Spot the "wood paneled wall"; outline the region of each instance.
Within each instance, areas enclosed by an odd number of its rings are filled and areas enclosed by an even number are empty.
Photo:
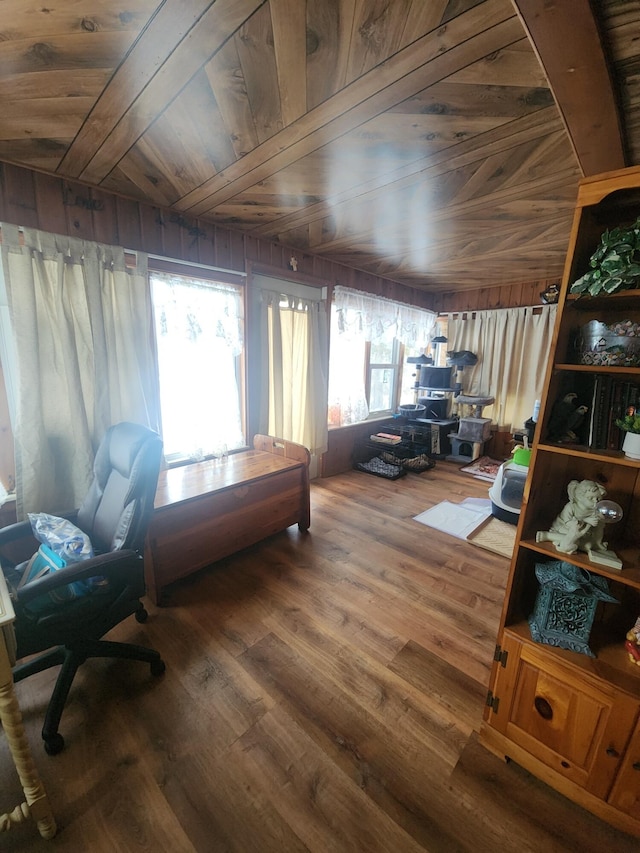
[[[540,294],[552,284],[560,284],[559,279],[550,279],[524,283],[471,290],[450,291],[434,294],[431,308],[439,313],[449,313],[465,311],[475,311],[536,305],[542,304]]]
[[[0,162],[0,220],[55,233],[65,234],[164,256],[244,272],[249,261],[284,270],[291,276],[290,259],[295,256],[299,273],[443,313],[464,310],[478,310],[540,304],[540,292],[553,282],[547,280],[472,290],[429,292],[407,287],[380,276],[373,275],[285,246],[213,224],[204,220],[185,217],[179,213],[148,205],[83,185]]]
[[[290,268],[290,258],[295,255],[299,277],[311,276],[332,285],[338,284],[440,312],[484,309],[539,304],[541,291],[551,282],[547,281],[492,288],[435,294],[415,289],[302,252],[198,219],[187,218],[176,212],[151,206],[77,183],[0,162],[0,221],[143,251],[154,254],[235,271],[246,271],[250,262],[286,271],[288,277],[295,277]],[[0,400],[0,478],[7,485],[14,477],[12,437],[6,406]],[[345,469],[354,437],[353,430],[349,430],[341,440],[338,431],[332,431],[335,459],[329,454],[325,462],[325,475]],[[0,386],[0,398],[4,393],[3,382]]]
[[[0,162],[0,220],[55,233],[68,235],[168,257],[243,272],[250,261],[286,271],[291,278],[290,258],[295,255],[298,273],[320,279],[331,284],[338,284],[433,310],[433,296],[424,292],[265,240],[212,224],[204,220],[186,217],[179,213],[148,205],[79,184]]]

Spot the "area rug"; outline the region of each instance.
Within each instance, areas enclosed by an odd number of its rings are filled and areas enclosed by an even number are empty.
[[[414,520],[452,536],[465,540],[474,545],[510,559],[514,548],[516,527],[491,516],[491,501],[486,499],[468,498],[458,504],[448,501],[443,501],[414,517]]]
[[[467,539],[470,543],[479,547],[510,559],[513,553],[515,542],[516,526],[500,520],[492,516],[486,523],[475,530]]]
[[[461,468],[461,472],[472,474],[475,478],[493,482],[496,478],[499,468],[502,464],[502,462],[491,458],[487,456],[482,456],[470,464]]]

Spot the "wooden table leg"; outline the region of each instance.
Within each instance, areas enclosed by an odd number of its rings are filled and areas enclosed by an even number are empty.
[[[20,709],[14,692],[10,666],[4,642],[1,642],[0,650],[0,717],[16,770],[20,779],[26,801],[17,806],[12,812],[0,815],[0,831],[7,831],[14,825],[22,823],[30,817],[34,820],[42,837],[48,839],[53,838],[57,830],[55,820],[42,783],[32,758],[28,741],[24,729]]]

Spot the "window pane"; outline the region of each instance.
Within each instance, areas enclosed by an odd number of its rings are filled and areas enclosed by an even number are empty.
[[[402,365],[401,382],[400,404],[411,404],[416,402],[416,386],[419,379],[420,365],[408,362],[408,357],[415,357],[421,355],[422,349],[415,347],[406,347],[404,355],[404,360]]]
[[[328,422],[331,427],[364,421],[368,417],[369,411],[365,393],[365,342],[362,335],[352,334],[341,328],[339,313],[332,306],[329,375],[329,395]]]
[[[196,457],[246,446],[241,417],[241,385],[238,374],[243,348],[243,327],[241,289],[234,286],[166,274],[150,273],[154,310],[158,359],[162,429],[165,456],[169,458]]]
[[[420,350],[433,335],[434,313],[337,286],[331,316],[329,402],[329,425],[340,425],[362,421],[370,414],[393,411],[401,393],[401,402],[414,402],[415,367],[410,365],[406,371],[404,361],[409,354],[419,354]],[[369,400],[365,396],[365,380],[370,386]],[[351,346],[351,354],[346,351],[347,341]],[[401,357],[402,344],[406,354]]]
[[[385,368],[371,368],[370,408],[371,412],[375,412],[391,410],[393,403],[394,377],[395,373],[393,369]]]
[[[371,342],[371,351],[370,360],[372,364],[393,364],[395,361],[395,353],[394,355],[395,342],[393,338],[387,340],[380,338]]]

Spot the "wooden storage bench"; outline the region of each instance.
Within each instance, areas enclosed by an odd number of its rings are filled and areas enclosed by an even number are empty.
[[[209,460],[162,471],[159,478],[152,520],[149,526],[145,547],[145,576],[148,596],[159,605],[163,589],[169,584],[286,528],[295,523],[304,531],[310,524],[309,473],[310,452],[301,445],[264,435],[254,437],[254,449],[231,455],[225,460]]]

